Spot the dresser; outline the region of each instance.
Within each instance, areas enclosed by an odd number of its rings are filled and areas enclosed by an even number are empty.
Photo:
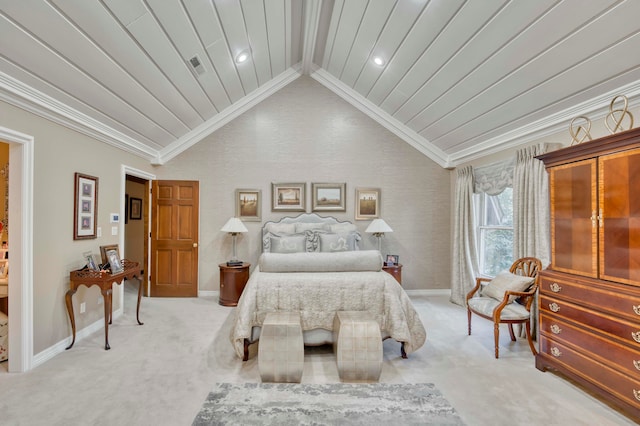
[[[565,375],[614,404],[636,419],[640,419],[640,128],[627,131],[538,156],[549,172],[551,212],[551,264],[540,276],[539,305],[539,352],[536,358],[536,367],[541,370],[553,369]]]

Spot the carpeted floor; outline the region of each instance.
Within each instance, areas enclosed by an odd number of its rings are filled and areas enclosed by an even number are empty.
[[[323,384],[253,383],[241,384],[217,383],[209,394],[201,410],[193,422],[193,426],[224,425],[366,425],[392,424],[413,425],[460,425],[464,424],[454,409],[432,383],[414,384],[349,384],[343,383]]]

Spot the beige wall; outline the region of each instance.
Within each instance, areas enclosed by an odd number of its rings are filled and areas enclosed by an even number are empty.
[[[155,171],[158,179],[200,180],[200,290],[219,290],[218,264],[231,258],[232,242],[220,229],[229,218],[235,215],[234,192],[236,188],[253,188],[262,190],[262,222],[245,222],[249,232],[238,237],[238,257],[255,265],[261,251],[260,228],[263,222],[300,213],[271,212],[271,182],[307,182],[307,211],[311,211],[310,182],[347,182],[347,212],[327,213],[341,220],[354,220],[355,187],[381,187],[381,217],[395,230],[383,239],[382,253],[398,254],[403,267],[403,286],[408,289],[437,289],[450,288],[450,172],[445,170],[311,78],[301,77],[244,114]],[[375,238],[363,232],[371,221],[355,221],[363,236],[362,247],[366,249],[378,248]]]
[[[71,329],[65,306],[64,297],[69,287],[69,272],[83,266],[82,253],[90,250],[99,259],[99,245],[118,243],[119,236],[111,236],[109,214],[119,212],[120,204],[121,164],[147,171],[152,169],[147,161],[7,104],[0,101],[0,126],[34,136],[34,248],[33,252],[34,268],[33,278],[34,294],[33,307],[34,343],[34,355],[70,337]],[[73,218],[74,172],[81,172],[99,178],[98,205],[98,227],[102,228],[103,236],[97,239],[73,241]],[[97,304],[99,291],[96,286],[88,290],[82,286],[74,297],[77,329],[80,330],[90,324],[103,318],[103,306]],[[79,302],[86,302],[87,313],[79,314]],[[121,306],[117,295],[114,299],[114,310]]]

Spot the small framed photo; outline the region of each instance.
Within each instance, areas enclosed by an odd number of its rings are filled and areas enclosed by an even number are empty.
[[[119,255],[118,251],[112,249],[106,251],[106,255],[111,269],[111,274],[115,274],[125,271]]]
[[[356,197],[355,220],[368,220],[375,219],[380,217],[380,188],[356,188]]]
[[[130,205],[129,206],[129,218],[132,220],[140,220],[142,217],[142,199],[133,197],[130,197],[129,200]]]
[[[236,216],[243,221],[254,221],[261,222],[261,213],[262,209],[261,202],[261,190],[255,189],[236,189],[235,195],[236,203]]]
[[[74,231],[73,240],[90,239],[95,239],[96,235],[98,188],[98,178],[76,172],[74,176],[75,183],[74,190]]]
[[[399,265],[399,256],[397,255],[387,254],[385,264],[388,266],[395,266]]]
[[[83,254],[84,259],[86,262],[86,267],[91,270],[95,271],[99,271],[100,270],[98,266],[95,262],[93,255],[91,252],[86,252],[84,253]]]
[[[272,183],[272,211],[306,211],[305,203],[306,197],[306,183]]]
[[[109,251],[115,251],[119,258],[119,248],[118,244],[113,244],[111,245],[106,245],[100,246],[101,261],[103,269],[107,266],[109,265],[109,259],[107,255],[108,250]]]
[[[312,211],[346,211],[346,183],[312,183]]]

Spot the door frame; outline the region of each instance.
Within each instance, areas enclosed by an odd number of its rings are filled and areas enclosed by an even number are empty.
[[[123,219],[119,221],[119,245],[122,249],[121,254],[123,258],[126,256],[125,249],[125,210],[126,176],[129,175],[148,180],[150,189],[150,181],[156,180],[156,176],[151,173],[122,164],[121,169],[120,198],[120,208],[119,217]],[[116,311],[117,315],[123,314],[124,304],[124,286],[117,286],[118,288],[120,300],[122,301],[120,308]],[[149,219],[148,223],[151,223],[151,210],[149,201],[150,196],[148,192],[144,194],[146,199],[143,203],[143,205],[147,204]],[[147,275],[150,267],[150,244],[147,244],[147,265],[144,265],[144,270]],[[146,228],[145,237],[149,242],[149,230]],[[147,288],[149,285],[149,281],[147,278]],[[148,288],[146,294],[150,294]]]
[[[9,314],[12,330],[9,334],[9,349],[8,372],[25,372],[33,368],[34,355],[33,350],[33,212],[34,184],[34,137],[17,131],[0,126],[0,140],[9,143],[9,215],[13,218],[11,222],[12,231],[9,235],[9,246],[11,250],[11,274],[9,278]]]

